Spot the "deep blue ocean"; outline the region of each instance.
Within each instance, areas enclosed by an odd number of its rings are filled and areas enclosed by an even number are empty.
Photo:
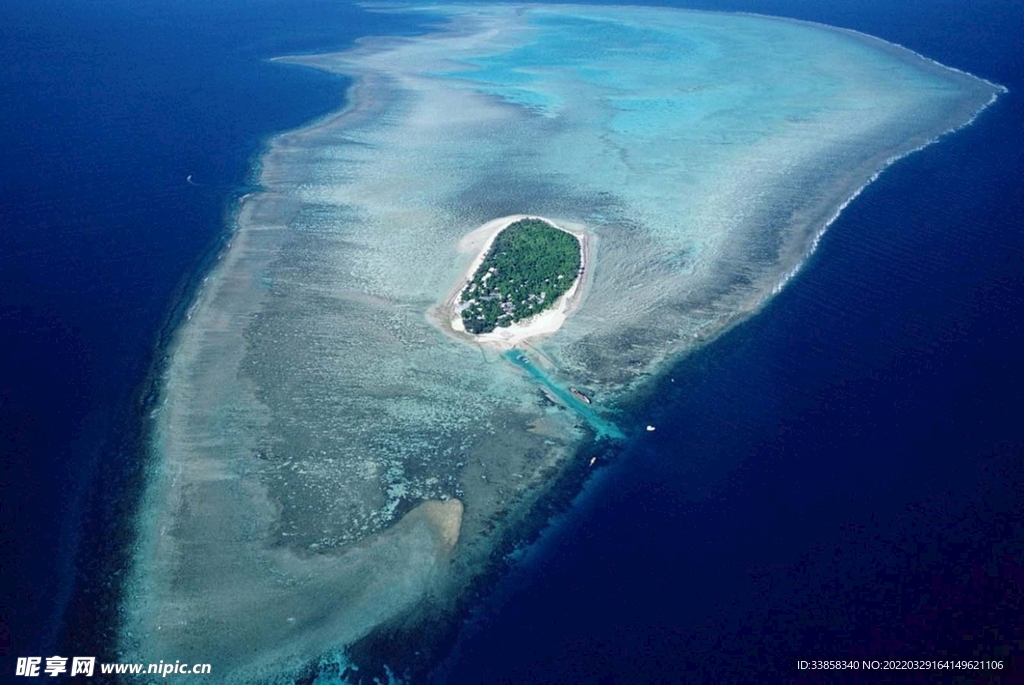
[[[859,29],[1011,88],[977,123],[894,165],[842,214],[802,272],[763,312],[677,365],[631,419],[659,427],[628,443],[489,595],[477,603],[452,654],[438,669],[438,682],[831,682],[796,670],[798,658],[1005,658],[1024,653],[1024,98],[1024,5],[1017,0],[722,1],[687,5],[778,14]],[[264,140],[341,106],[345,80],[264,61],[273,55],[341,49],[368,32],[414,32],[417,27],[329,0],[105,0],[7,0],[0,7],[0,452],[3,466],[0,643],[4,681],[13,673],[13,658],[75,645],[111,610],[103,588],[116,577],[123,522],[141,457],[139,442],[166,336],[223,239],[234,198],[245,191]]]

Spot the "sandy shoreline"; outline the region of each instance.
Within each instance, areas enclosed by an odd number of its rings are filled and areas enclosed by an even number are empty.
[[[457,335],[460,339],[502,349],[510,349],[531,340],[551,335],[560,329],[568,317],[578,309],[585,294],[591,261],[593,241],[587,233],[578,227],[569,228],[549,218],[530,214],[518,214],[497,218],[489,221],[467,234],[458,242],[457,249],[462,253],[476,251],[476,255],[460,279],[459,283],[445,300],[438,323],[448,332]],[[513,223],[526,218],[541,220],[576,237],[580,244],[581,252],[581,271],[570,289],[557,300],[554,306],[534,316],[506,327],[500,327],[489,333],[476,335],[466,332],[459,309],[461,295],[467,283],[480,266],[497,236]]]

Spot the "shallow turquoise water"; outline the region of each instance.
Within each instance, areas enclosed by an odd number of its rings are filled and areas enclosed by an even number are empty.
[[[559,384],[530,359],[527,352],[516,350],[509,350],[502,355],[508,362],[528,373],[529,377],[548,390],[575,413],[582,417],[595,432],[598,438],[620,439],[626,437],[614,422],[601,416],[593,407],[576,398],[569,389]]]

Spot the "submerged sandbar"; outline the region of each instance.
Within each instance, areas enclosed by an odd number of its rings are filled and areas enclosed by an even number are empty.
[[[287,60],[355,78],[346,110],[274,140],[260,161],[259,187],[239,208],[235,235],[175,338],[152,433],[150,481],[137,520],[139,539],[119,632],[124,661],[153,662],[176,654],[212,664],[218,681],[267,682],[340,662],[353,644],[379,640],[377,653],[406,660],[395,667],[413,669],[430,658],[398,643],[421,645],[416,626],[454,611],[470,581],[491,565],[557,476],[573,465],[576,448],[597,433],[579,413],[544,399],[534,378],[486,345],[468,345],[423,314],[445,300],[480,250],[458,251],[458,243],[482,245],[504,218],[524,207],[600,244],[600,251],[584,249],[585,271],[556,335],[533,337],[524,355],[542,359],[551,384],[600,391],[590,414],[612,421],[615,401],[641,386],[660,365],[757,310],[800,264],[835,213],[892,161],[969,122],[998,93],[998,87],[895,46],[844,31],[770,18],[651,8],[475,5],[429,8],[448,22],[423,36],[366,39],[349,52]],[[463,240],[464,227],[483,225]]]

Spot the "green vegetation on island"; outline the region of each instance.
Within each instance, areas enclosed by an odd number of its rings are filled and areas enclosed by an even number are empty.
[[[571,288],[581,271],[581,245],[576,237],[544,221],[536,219],[522,219],[513,223],[497,235],[486,255],[462,292],[462,321],[467,331],[474,334],[486,333],[533,316],[553,306],[557,299]]]

